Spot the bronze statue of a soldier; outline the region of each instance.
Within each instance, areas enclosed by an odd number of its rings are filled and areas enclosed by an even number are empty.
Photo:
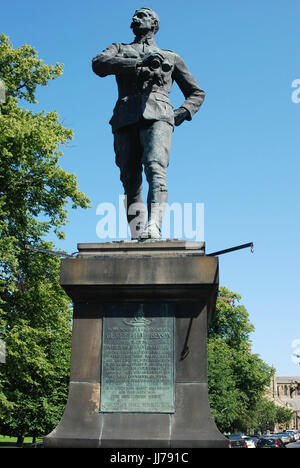
[[[93,71],[100,77],[115,75],[118,87],[119,96],[110,122],[114,136],[114,147],[116,155],[116,163],[120,169],[120,175],[127,201],[127,218],[133,239],[144,238],[160,239],[161,235],[161,227],[164,210],[168,199],[168,191],[166,181],[166,170],[168,166],[171,142],[173,129],[185,120],[191,120],[203,102],[205,94],[189,71],[181,57],[172,51],[160,49],[153,38],[159,28],[159,17],[153,10],[143,7],[134,13],[131,25],[135,38],[131,44],[114,43],[100,54],[95,56],[92,63]],[[174,80],[177,83],[185,98],[184,104],[174,111],[168,97]],[[143,166],[149,186],[147,201],[148,220],[145,226],[145,209],[142,197],[142,176]]]

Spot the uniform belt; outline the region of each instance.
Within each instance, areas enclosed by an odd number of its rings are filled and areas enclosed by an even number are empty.
[[[119,95],[119,100],[126,98],[129,98],[135,96],[148,96],[152,94],[160,94],[166,97],[170,96],[168,95],[170,94],[166,91],[157,90],[152,90],[150,93],[146,93],[142,91],[137,91],[133,93],[120,96]]]

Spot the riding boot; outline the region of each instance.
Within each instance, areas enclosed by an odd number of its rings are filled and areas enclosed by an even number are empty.
[[[144,229],[140,237],[142,239],[161,239],[161,231],[162,221],[166,205],[168,198],[168,192],[166,191],[156,190],[148,195],[147,205],[148,209],[148,220]]]
[[[126,213],[131,235],[131,239],[134,240],[139,239],[144,228],[146,216],[146,209],[145,205],[141,196],[131,198],[125,196],[124,203]]]

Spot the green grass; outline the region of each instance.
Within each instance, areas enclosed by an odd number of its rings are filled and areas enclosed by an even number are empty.
[[[17,437],[13,437],[0,435],[0,447],[3,446],[16,446],[17,444]],[[24,440],[24,445],[29,444],[31,445],[32,443],[32,437],[25,437]],[[44,439],[40,438],[38,438],[37,437],[36,442],[40,442]]]

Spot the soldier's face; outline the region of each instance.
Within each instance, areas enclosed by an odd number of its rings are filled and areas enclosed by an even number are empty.
[[[146,10],[137,10],[133,16],[132,20],[131,27],[135,35],[136,35],[147,32],[153,30],[154,26],[153,17],[152,19],[151,13]]]

